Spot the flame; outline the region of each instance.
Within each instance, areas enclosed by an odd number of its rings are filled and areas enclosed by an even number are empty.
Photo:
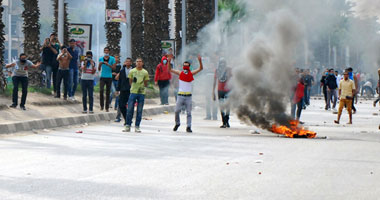
[[[308,138],[314,138],[316,137],[316,133],[312,131],[306,130],[301,126],[299,126],[299,121],[295,120],[291,120],[290,123],[290,127],[284,126],[282,126],[272,125],[271,131],[274,133],[285,135],[286,137],[293,138],[305,137]]]

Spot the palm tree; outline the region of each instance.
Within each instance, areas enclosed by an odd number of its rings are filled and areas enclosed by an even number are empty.
[[[107,41],[108,44],[107,45],[110,49],[110,53],[112,56],[116,56],[120,55],[120,44],[121,34],[120,27],[120,23],[116,22],[106,22],[105,25]],[[106,9],[113,9],[118,10],[119,8],[118,4],[118,0],[106,0]]]
[[[160,62],[161,58],[162,51],[161,46],[161,35],[160,31],[162,31],[161,27],[161,21],[159,12],[160,7],[159,3],[151,0],[145,0],[144,3],[144,58],[144,62],[146,67],[151,74],[154,70],[156,65]]]
[[[176,51],[177,55],[175,56],[178,56],[181,50],[181,41],[180,32],[182,29],[182,0],[175,0],[175,33]]]
[[[5,26],[2,20],[0,22],[0,88],[3,92],[4,90],[6,85],[6,81],[5,77],[3,73],[4,60],[4,56],[3,53],[5,49],[4,42],[5,44],[5,41],[4,34],[5,36],[4,29]],[[0,7],[0,19],[2,19],[4,8],[2,7]],[[0,5],[2,5],[2,1],[4,0],[0,0]]]
[[[25,36],[24,43],[24,52],[29,58],[32,62],[36,62],[40,60],[40,49],[39,51],[40,45],[39,41],[40,33],[40,28],[39,19],[40,13],[38,5],[38,0],[22,0],[24,5],[24,10],[22,16],[24,19],[23,28],[24,38]],[[40,86],[42,81],[41,80],[42,76],[38,69],[31,69],[29,77],[30,85],[35,86]]]
[[[144,40],[143,34],[144,30],[143,21],[143,0],[131,0],[131,30],[132,50],[132,55],[135,60],[138,57],[144,57],[144,47],[143,38]]]
[[[214,17],[213,14],[213,10],[214,0],[187,0],[187,42],[192,42],[197,40],[197,35],[200,30],[205,26],[212,21]]]
[[[68,3],[64,3],[64,39],[63,41],[59,41],[64,45],[67,45],[69,40],[69,19],[67,9],[68,11],[67,5],[68,7]],[[54,15],[54,22],[52,26],[55,33],[58,33],[58,0],[51,0],[53,1]]]

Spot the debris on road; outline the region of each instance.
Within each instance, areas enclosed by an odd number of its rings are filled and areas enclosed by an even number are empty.
[[[152,120],[152,118],[144,117],[143,120]]]
[[[255,163],[263,163],[263,161],[261,160],[256,160]]]
[[[262,133],[258,130],[250,130],[249,132],[252,134],[260,134]]]
[[[83,131],[79,130],[75,132],[79,134],[83,133]]]

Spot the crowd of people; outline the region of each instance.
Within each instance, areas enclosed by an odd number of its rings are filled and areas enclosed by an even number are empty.
[[[83,114],[94,114],[94,88],[97,78],[99,78],[100,111],[109,112],[113,99],[115,99],[114,107],[117,112],[116,122],[120,122],[124,118],[125,132],[130,132],[135,108],[137,106],[135,125],[135,132],[141,132],[140,128],[146,92],[149,80],[149,73],[144,67],[144,62],[140,57],[134,61],[130,58],[126,58],[122,64],[119,56],[110,55],[110,48],[105,46],[103,56],[99,58],[98,63],[94,60],[92,51],[87,51],[84,57],[80,58],[79,52],[76,48],[76,41],[71,39],[68,46],[62,45],[57,38],[57,34],[53,33],[45,40],[41,47],[41,62],[34,64],[27,59],[27,55],[21,54],[18,61],[6,65],[6,68],[13,68],[12,76],[13,86],[12,103],[11,107],[15,109],[18,105],[18,85],[22,85],[22,92],[20,108],[26,110],[25,106],[28,86],[28,68],[40,68],[45,74],[46,88],[53,88],[55,98],[61,98],[61,88],[63,88],[63,99],[75,101],[75,93],[80,80],[82,94]],[[378,92],[379,83],[375,84],[370,77],[364,74],[354,73],[352,68],[346,68],[341,76],[337,70],[331,69],[326,69],[318,75],[319,70],[302,69],[296,68],[295,75],[297,81],[291,96],[291,115],[293,119],[300,121],[302,111],[310,105],[310,95],[323,94],[325,102],[325,110],[331,110],[339,115],[334,122],[339,124],[343,108],[346,107],[349,114],[349,124],[352,124],[352,114],[356,113],[355,102],[356,96],[365,94],[374,97],[374,90]],[[192,97],[194,76],[204,69],[201,55],[197,57],[199,67],[193,66],[194,58],[189,58],[178,70],[174,65],[174,54],[164,54],[156,68],[154,76],[154,83],[159,89],[161,105],[169,105],[169,86],[173,86],[176,99],[175,116],[175,125],[172,131],[177,131],[180,126],[180,113],[187,112],[187,120],[186,131],[191,133],[193,101]],[[206,110],[206,120],[217,119],[217,102],[218,102],[222,124],[219,128],[229,128],[230,109],[227,102],[230,89],[227,83],[232,76],[232,71],[224,57],[216,56],[213,62],[208,62],[203,78],[208,82],[205,86]],[[380,101],[378,97],[373,103],[374,107]],[[173,79],[172,74],[178,77]],[[339,101],[338,111],[336,108]],[[376,90],[372,86],[376,85]]]

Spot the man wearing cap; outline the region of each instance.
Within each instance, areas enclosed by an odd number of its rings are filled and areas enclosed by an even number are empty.
[[[78,82],[78,69],[79,63],[78,65],[79,52],[76,48],[76,41],[73,39],[72,38],[69,42],[69,46],[68,51],[72,57],[71,61],[70,59],[69,70],[69,89],[68,91],[69,99],[73,101],[75,100],[74,96],[77,88]]]
[[[182,106],[186,106],[187,116],[187,127],[186,131],[190,133],[192,132],[191,127],[192,115],[191,117],[192,103],[192,81],[195,79],[192,77],[204,69],[203,68],[202,59],[200,55],[198,55],[198,59],[200,66],[197,70],[191,71],[190,68],[190,63],[189,61],[185,61],[183,65],[183,70],[181,71],[172,69],[170,64],[168,65],[171,72],[177,75],[179,75],[179,85],[178,94],[175,111],[175,126],[172,131],[177,131],[179,126],[180,126],[180,114]],[[171,57],[170,59],[169,57],[169,63],[170,61]]]

